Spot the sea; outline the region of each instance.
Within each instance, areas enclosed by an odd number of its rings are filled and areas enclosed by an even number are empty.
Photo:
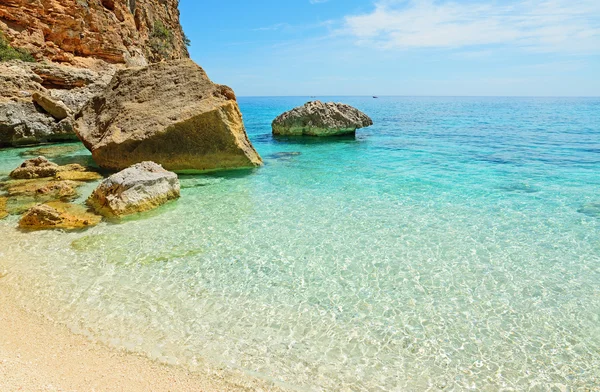
[[[0,271],[5,289],[20,303],[93,340],[173,365],[234,369],[293,391],[600,391],[600,98],[398,97],[318,97],[324,101],[346,102],[372,117],[374,126],[356,131],[356,136],[321,139],[311,137],[277,138],[272,136],[270,123],[280,113],[305,103],[310,97],[240,97],[239,102],[250,139],[266,164],[261,168],[181,176],[181,198],[154,211],[81,231],[24,232],[17,229],[18,215],[0,221]],[[0,150],[0,178],[24,161],[31,147]],[[75,143],[73,151],[53,159],[59,163],[75,162],[94,165],[89,152]],[[97,183],[84,187],[77,202],[82,204]]]

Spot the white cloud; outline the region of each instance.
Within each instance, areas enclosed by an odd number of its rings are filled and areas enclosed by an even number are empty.
[[[558,52],[580,52],[600,54],[600,0],[528,0],[488,2],[474,1],[461,2],[425,0],[383,1],[376,3],[375,11],[365,14],[346,17],[344,31],[355,37],[359,43],[377,46],[384,49],[397,48],[403,49],[418,48],[452,48],[471,47],[481,45],[510,45],[537,51]]]
[[[267,31],[280,30],[287,27],[288,27],[292,26],[286,23],[276,23],[278,24],[251,29],[254,31]]]

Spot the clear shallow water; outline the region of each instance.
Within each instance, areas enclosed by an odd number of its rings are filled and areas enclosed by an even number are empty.
[[[298,390],[380,391],[463,390],[599,390],[600,381],[600,99],[468,98],[344,98],[335,99],[358,107],[371,116],[376,126],[358,132],[355,140],[272,139],[269,122],[283,111],[305,102],[306,98],[240,98],[240,103],[251,140],[267,164],[257,170],[182,177],[182,199],[159,210],[117,225],[105,223],[83,233],[46,232],[24,233],[15,230],[16,216],[0,222],[0,270],[9,273],[2,281],[22,302],[93,338],[165,361],[189,366],[234,367]],[[22,161],[18,150],[0,150],[0,175],[5,175]]]

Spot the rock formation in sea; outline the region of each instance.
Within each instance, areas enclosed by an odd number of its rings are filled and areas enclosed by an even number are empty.
[[[17,168],[12,171],[9,176],[14,179],[30,179],[54,177],[59,180],[88,181],[98,180],[102,178],[98,173],[91,171],[79,164],[71,164],[60,166],[55,163],[51,162],[43,156],[26,160]]]
[[[119,70],[103,93],[90,100],[76,116],[75,128],[79,137],[91,152],[96,163],[105,169],[120,170],[136,163],[148,160],[158,163],[167,169],[178,172],[187,172],[258,166],[263,162],[248,139],[234,92],[229,87],[212,83],[204,70],[192,61],[185,59],[159,63],[148,66]]]
[[[277,135],[292,136],[306,135],[313,136],[333,136],[354,134],[357,129],[373,125],[373,121],[368,116],[357,109],[345,104],[339,103],[324,103],[320,101],[311,101],[300,107],[295,108],[278,116],[272,123],[273,134]]]
[[[153,162],[143,162],[134,165],[105,179],[95,190],[88,199],[88,204],[99,213],[108,217],[119,217],[154,209],[171,200],[179,198],[180,194],[180,184],[176,174],[166,170],[161,166]]]
[[[59,202],[48,202],[50,203],[36,205],[28,210],[22,217],[19,222],[19,226],[24,229],[33,230],[60,229],[70,230],[79,229],[95,226],[101,221],[102,217],[89,211],[83,206],[75,204]]]
[[[69,202],[74,200],[80,196],[78,189],[88,181],[96,181],[103,178],[100,174],[76,163],[59,166],[43,157],[38,157],[25,161],[22,165],[11,172],[11,179],[0,182],[0,190],[3,203],[1,210],[9,214],[21,214],[37,204],[55,201]],[[1,211],[0,215],[4,215]]]
[[[15,169],[10,173],[10,177],[17,179],[31,179],[38,178],[53,177],[58,171],[59,166],[55,163],[48,161],[45,157],[42,156],[24,161],[21,166]]]
[[[141,66],[165,60],[187,58],[187,40],[179,23],[178,0],[49,0],[39,1],[17,0],[0,1],[0,86],[0,147],[77,139],[72,126],[72,113],[76,113],[93,96],[101,92],[110,81],[116,69],[131,66]],[[16,60],[4,61],[12,58],[21,58],[37,62],[27,62]]]

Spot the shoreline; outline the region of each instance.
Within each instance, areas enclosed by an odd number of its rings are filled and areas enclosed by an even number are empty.
[[[282,391],[278,387],[240,372],[227,370],[223,372],[209,371],[191,372],[182,367],[162,364],[141,355],[107,347],[100,343],[96,343],[73,333],[65,326],[60,325],[39,314],[33,313],[17,304],[11,296],[6,295],[5,285],[0,280],[0,372],[0,390],[7,392],[20,391],[174,391]]]

